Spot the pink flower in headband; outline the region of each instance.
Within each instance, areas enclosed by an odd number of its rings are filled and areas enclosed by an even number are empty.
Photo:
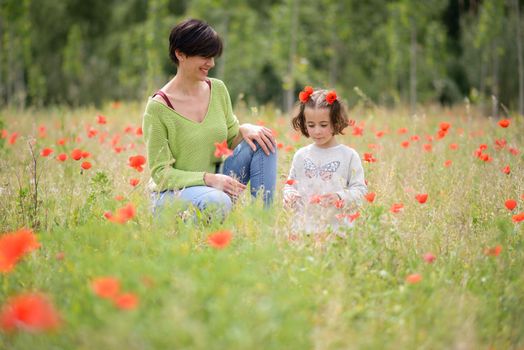
[[[325,98],[328,104],[333,104],[337,99],[337,95],[335,91],[333,90],[331,91],[329,91]]]
[[[303,103],[307,102],[312,94],[313,94],[313,88],[310,86],[305,86],[305,88],[299,94],[299,100]]]

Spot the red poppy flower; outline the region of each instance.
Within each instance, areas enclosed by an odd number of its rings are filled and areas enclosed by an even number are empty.
[[[500,150],[506,147],[507,143],[508,142],[504,139],[497,139],[493,142],[495,143],[495,148],[499,150]]]
[[[398,213],[402,211],[404,207],[405,206],[401,203],[395,203],[391,206],[390,211],[393,213]]]
[[[397,132],[399,134],[404,134],[408,132],[408,129],[403,127],[403,128],[398,129]]]
[[[440,130],[445,131],[447,131],[449,129],[451,125],[447,122],[441,122],[439,125]]]
[[[41,153],[40,153],[42,157],[48,157],[52,152],[53,154],[53,149],[49,148],[46,148],[42,149]]]
[[[291,186],[294,185],[297,181],[294,179],[288,179],[286,182],[286,184]]]
[[[444,166],[447,167],[451,166],[452,165],[452,161],[451,160],[447,160],[444,162]]]
[[[408,284],[416,284],[422,281],[422,277],[420,274],[416,273],[412,274],[411,274],[405,277],[407,278],[405,279]]]
[[[511,211],[517,206],[517,202],[516,201],[512,199],[509,199],[505,201],[505,205],[507,209]]]
[[[139,299],[138,299],[137,295],[136,295],[132,293],[123,293],[113,298],[113,302],[116,307],[122,310],[129,310],[136,309],[139,303]]]
[[[519,150],[516,148],[511,147],[508,149],[511,154],[515,156],[517,156],[519,154]]]
[[[110,299],[116,297],[120,291],[120,283],[118,279],[114,277],[110,276],[104,276],[102,277],[98,277],[92,280],[91,284],[91,288],[94,293],[98,296],[102,298]]]
[[[410,145],[409,141],[403,141],[402,143],[401,141],[401,146],[404,148],[408,148]]]
[[[417,194],[415,197],[417,201],[421,204],[423,204],[427,201],[428,195],[429,194],[424,193],[422,194]]]
[[[375,200],[376,194],[375,192],[370,192],[365,195],[364,196],[364,197],[367,201],[371,203],[372,202]]]
[[[509,165],[508,165],[506,166],[502,169],[502,171],[503,173],[509,175],[511,171]]]
[[[520,223],[520,222],[524,221],[524,212],[517,214],[512,216],[512,221],[516,223]]]
[[[3,129],[2,129],[0,134],[0,138],[2,139],[6,139],[7,138],[9,134],[7,130]]]
[[[355,125],[353,128],[352,133],[353,136],[363,136],[363,130],[365,130],[361,127]]]
[[[140,155],[135,155],[137,156],[133,156],[129,157],[129,161],[128,165],[133,168],[139,172],[141,172],[143,171],[143,167],[146,162],[146,158],[144,156]]]
[[[208,236],[207,241],[209,245],[216,249],[222,249],[228,246],[229,245],[232,238],[232,233],[228,230],[222,230],[213,233]]]
[[[449,148],[452,150],[457,150],[459,148],[458,144],[454,143],[453,143],[449,145]]]
[[[62,162],[63,162],[68,159],[66,158],[68,157],[67,154],[63,153],[62,153],[57,156],[57,160],[58,160]]]
[[[345,204],[344,200],[340,199],[341,200],[336,200],[334,203],[335,208],[339,209],[343,208]]]
[[[233,151],[229,149],[227,144],[227,140],[224,140],[224,141],[220,143],[216,142],[214,143],[215,147],[215,149],[214,156],[217,158],[226,157],[226,158],[233,154]]]
[[[41,138],[46,138],[47,136],[47,130],[45,126],[44,125],[40,125],[42,126],[39,126],[38,131],[38,137]]]
[[[66,144],[67,143],[67,139],[63,138],[56,141],[57,145],[61,145],[62,146]]]
[[[113,198],[117,201],[121,201],[124,200],[124,196],[120,195],[117,195]]]
[[[503,119],[498,122],[498,125],[503,128],[507,128],[510,124],[510,120],[506,119]]]
[[[436,260],[436,256],[430,252],[424,254],[423,259],[426,263],[431,264]]]
[[[487,256],[495,256],[493,257],[499,256],[502,251],[502,247],[501,245],[497,245],[497,246],[489,248],[487,248],[484,250],[484,254]]]
[[[60,326],[60,318],[59,314],[55,309],[51,302],[43,295],[38,293],[28,293],[19,295],[11,298],[4,304],[0,313],[0,327],[7,332],[11,332],[16,330],[30,332],[37,332],[54,330]]]
[[[412,141],[416,142],[420,140],[420,137],[417,135],[413,135],[410,137],[411,141]]]
[[[305,86],[305,88],[299,94],[299,98],[300,102],[304,103],[308,101],[310,97],[313,92],[313,88],[310,86]]]
[[[90,126],[87,130],[87,134],[88,138],[93,138],[98,134],[98,130],[95,129],[91,127]]]
[[[4,234],[0,236],[0,272],[6,273],[11,271],[19,260],[25,255],[36,249],[40,246],[33,232],[29,229],[20,229],[19,231]]]
[[[360,212],[357,212],[353,214],[350,214],[348,217],[351,223],[352,222],[356,220],[356,219],[360,217]]]
[[[311,196],[309,200],[309,204],[319,204],[322,200],[322,196],[320,195],[315,195]]]
[[[384,136],[385,135],[385,131],[381,131],[383,130],[376,132],[375,135],[377,138],[380,138]]]
[[[132,219],[133,219],[136,214],[136,210],[133,204],[132,203],[128,203],[127,205],[121,208],[120,208],[116,211],[116,215],[112,216],[114,215],[109,211],[104,213],[104,215],[109,221],[118,223],[123,224]]]
[[[326,102],[330,104],[331,106],[337,99],[337,94],[334,90],[329,92],[328,93],[326,96]]]
[[[437,139],[439,139],[439,140],[443,138],[447,135],[447,131],[443,130],[439,130],[437,133]]]
[[[137,127],[136,131],[135,132],[136,136],[141,136],[143,135],[143,131],[142,127]]]
[[[284,151],[289,153],[290,152],[294,151],[294,147],[290,145],[286,145],[288,146],[285,146]]]
[[[126,126],[124,129],[124,133],[132,133],[133,131],[133,127],[130,125]]]
[[[80,160],[82,157],[82,150],[78,149],[73,149],[73,151],[71,153],[71,158],[75,160],[76,161]]]
[[[432,145],[430,144],[424,144],[423,147],[424,151],[429,152],[433,151],[432,150]]]
[[[102,115],[99,115],[95,118],[97,119],[97,123],[100,124],[106,124],[107,122],[106,117]]]
[[[16,142],[18,137],[18,133],[17,132],[13,132],[9,138],[8,140],[8,144],[10,145],[14,145]]]
[[[130,185],[134,187],[138,185],[140,182],[140,180],[136,178],[133,178],[129,180]]]
[[[86,161],[87,162],[83,162],[81,165],[82,169],[87,170],[91,168],[92,166],[92,164],[90,162]]]
[[[377,159],[373,157],[374,156],[370,153],[364,153],[364,161],[372,163],[377,161]]]

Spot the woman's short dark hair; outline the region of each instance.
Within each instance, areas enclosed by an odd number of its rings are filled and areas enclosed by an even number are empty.
[[[221,39],[213,28],[205,22],[197,19],[188,19],[176,25],[171,31],[169,39],[169,54],[172,61],[178,66],[179,61],[175,53],[175,49],[189,56],[216,57],[220,56],[223,48],[223,44]]]
[[[329,111],[330,120],[334,135],[343,134],[343,131],[349,124],[345,105],[337,98],[331,105],[325,100],[328,93],[328,90],[315,90],[306,102],[300,102],[298,114],[292,120],[292,125],[295,130],[301,132],[306,137],[310,136],[307,129],[304,112],[305,108],[320,109],[328,109]]]

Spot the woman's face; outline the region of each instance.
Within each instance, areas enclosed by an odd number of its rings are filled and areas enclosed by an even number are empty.
[[[208,76],[209,72],[215,65],[213,57],[208,58],[200,56],[189,56],[182,54],[179,60],[179,69],[186,75],[196,80],[206,80]]]

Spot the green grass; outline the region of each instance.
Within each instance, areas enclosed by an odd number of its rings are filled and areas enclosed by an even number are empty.
[[[244,197],[223,223],[183,222],[176,207],[166,210],[160,218],[152,218],[147,188],[148,172],[139,173],[126,165],[128,156],[145,153],[140,137],[122,132],[127,125],[139,126],[143,106],[123,104],[120,108],[26,111],[4,110],[0,115],[6,129],[21,135],[13,146],[0,139],[0,232],[10,232],[24,226],[34,227],[42,247],[24,258],[11,273],[0,276],[0,304],[12,295],[37,290],[49,296],[62,316],[63,324],[55,333],[0,333],[0,349],[397,349],[483,348],[514,349],[524,348],[524,225],[512,223],[511,215],[524,211],[524,121],[515,115],[509,128],[498,128],[496,121],[461,109],[445,110],[427,107],[425,113],[411,119],[404,110],[354,110],[351,118],[365,122],[363,137],[352,136],[350,128],[340,141],[354,147],[361,154],[371,152],[379,161],[364,164],[370,191],[378,193],[374,202],[363,205],[360,217],[346,239],[319,240],[308,236],[289,240],[291,215],[282,209],[280,191],[270,211]],[[140,301],[136,310],[123,311],[93,294],[89,283],[98,276],[119,277],[123,289],[137,294]],[[284,146],[279,152],[278,190],[286,178],[293,152],[285,152],[285,145],[297,148],[308,143],[305,139],[293,142],[288,121],[271,108],[258,111],[266,124],[278,131],[278,139]],[[69,143],[61,148],[68,153],[77,146],[92,153],[93,168],[82,172],[76,161],[58,162],[56,140],[63,137],[83,136],[81,143]],[[50,146],[56,151],[50,158],[37,157],[39,201],[35,210],[31,159],[27,142],[41,124],[48,126],[47,138],[36,138],[35,150]],[[120,145],[136,144],[134,149],[115,154],[108,145],[86,137],[85,123],[109,134],[108,141],[118,132],[122,135]],[[109,223],[102,214],[122,206],[133,201],[138,211],[135,219],[123,225]],[[233,240],[227,248],[218,251],[207,245],[207,235],[222,228],[233,231]],[[447,137],[432,141],[433,152],[422,151],[427,135],[435,135],[442,120],[453,124]],[[517,156],[494,148],[494,140],[502,138],[521,151]],[[472,153],[484,142],[494,161],[486,163],[475,158]],[[502,253],[496,257],[484,255],[485,248],[502,245]],[[416,133],[421,139],[405,150],[399,144]],[[421,273],[422,282],[412,285],[404,281],[410,273]],[[503,206],[507,198],[517,199],[518,207],[511,213]],[[257,120],[241,107],[236,111],[242,121]],[[389,211],[392,203],[404,203],[404,211],[395,215]],[[438,256],[434,264],[427,264],[421,257],[428,251]],[[108,116],[107,126],[96,125],[95,116],[100,113]],[[415,193],[429,193],[427,204],[415,202]],[[142,181],[135,189],[128,182],[134,176]],[[500,170],[510,164],[511,172],[508,176]],[[449,143],[458,143],[459,150],[449,150]],[[407,134],[396,133],[401,126],[409,129]],[[389,131],[378,139],[374,131]],[[450,167],[442,166],[446,159],[454,161]],[[114,200],[115,195],[124,196],[124,201]],[[55,258],[63,251],[64,259]]]

